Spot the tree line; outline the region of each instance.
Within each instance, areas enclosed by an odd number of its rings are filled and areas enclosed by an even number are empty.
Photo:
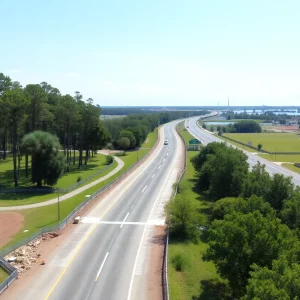
[[[98,149],[106,144],[109,139],[109,134],[105,129],[100,119],[101,110],[99,106],[93,104],[93,98],[88,98],[85,102],[80,92],[76,91],[74,95],[62,95],[58,89],[45,82],[38,84],[29,84],[23,87],[17,82],[12,81],[10,77],[0,72],[0,157],[5,160],[9,151],[13,157],[14,179],[15,186],[18,186],[20,165],[22,154],[25,154],[25,177],[29,176],[29,151],[22,151],[21,146],[22,138],[27,134],[37,131],[47,132],[57,136],[61,145],[65,156],[65,171],[68,171],[70,164],[77,164],[79,169],[88,162],[89,157]],[[76,159],[75,150],[78,150],[79,154],[78,159]],[[31,174],[34,183],[34,174]]]
[[[171,229],[181,230],[181,235],[190,238],[199,235],[199,226],[205,222],[208,229],[206,236],[209,246],[203,260],[213,261],[216,266],[218,272],[224,280],[226,286],[222,299],[299,299],[300,291],[300,239],[300,189],[292,183],[291,178],[278,174],[271,175],[265,170],[265,166],[259,163],[250,170],[247,160],[247,156],[241,151],[221,143],[212,143],[203,148],[199,154],[193,158],[192,162],[197,173],[196,189],[202,196],[212,202],[212,207],[206,216],[197,210],[187,201],[173,204],[172,211],[181,211],[173,221],[178,222]],[[183,215],[192,217],[182,219]]]
[[[243,120],[232,124],[222,125],[218,125],[216,129],[217,129],[218,135],[222,135],[224,133],[261,133],[262,130],[260,125],[255,121],[253,120]],[[209,128],[210,131],[214,132],[215,128],[212,124]],[[207,129],[207,125],[205,123],[201,126],[205,129]]]

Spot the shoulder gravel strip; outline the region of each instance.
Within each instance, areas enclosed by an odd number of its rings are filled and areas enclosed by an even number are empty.
[[[73,191],[62,196],[60,196],[60,202],[68,199],[100,183],[111,177],[119,171],[124,167],[124,162],[119,158],[115,156],[114,155],[114,159],[117,161],[118,165],[116,168],[106,175],[84,186]],[[41,207],[57,203],[57,197],[54,197],[56,198],[50,200],[34,204],[16,206],[0,207],[0,211],[21,210],[34,208]]]

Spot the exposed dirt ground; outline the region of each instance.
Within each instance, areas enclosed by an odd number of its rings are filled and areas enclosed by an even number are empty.
[[[23,225],[24,218],[21,214],[14,212],[1,212],[0,215],[0,247],[6,244],[10,241],[14,234],[15,234],[22,229]]]
[[[155,299],[156,300],[163,300],[163,292],[162,271],[163,265],[164,251],[166,236],[166,226],[156,226],[153,233],[151,252],[150,260],[151,260],[149,271],[148,280],[147,299],[151,300]]]

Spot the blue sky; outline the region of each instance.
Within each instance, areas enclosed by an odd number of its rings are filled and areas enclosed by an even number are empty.
[[[219,105],[226,104],[229,95],[231,105],[300,105],[300,1],[280,0],[256,0],[246,1],[238,0],[184,1],[154,0],[148,1],[112,0],[108,1],[96,0],[74,0],[28,1],[1,1],[1,22],[0,71],[19,81],[23,85],[45,81],[58,88],[64,94],[73,94],[78,89],[86,99],[92,97],[99,105]]]

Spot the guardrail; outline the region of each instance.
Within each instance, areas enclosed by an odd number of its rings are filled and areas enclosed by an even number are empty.
[[[111,182],[94,193],[73,210],[66,218],[59,223],[55,225],[41,228],[41,229],[30,236],[23,239],[15,243],[0,250],[0,256],[5,256],[20,247],[27,244],[36,238],[45,233],[46,233],[63,229],[65,226],[73,220],[74,216],[94,199],[102,193],[106,192],[113,187],[127,176],[132,170],[138,166],[154,151],[158,144],[160,140],[159,134],[156,142],[150,151],[146,154],[138,161],[129,168],[119,176]]]
[[[2,292],[9,287],[12,282],[18,277],[18,273],[16,269],[10,265],[10,264],[0,257],[0,267],[4,269],[8,274],[8,277],[1,283],[0,284],[0,296]]]
[[[165,241],[164,255],[163,260],[162,275],[163,299],[165,300],[169,300],[169,294],[168,273],[168,255],[169,235],[169,230],[167,227],[166,243]],[[184,139],[180,134],[178,129],[179,123],[176,127],[177,134],[179,135],[184,145],[184,168],[175,186],[173,197],[172,201],[174,201],[177,194],[178,189],[178,185],[184,175],[186,171],[187,159],[186,147],[186,143]]]

